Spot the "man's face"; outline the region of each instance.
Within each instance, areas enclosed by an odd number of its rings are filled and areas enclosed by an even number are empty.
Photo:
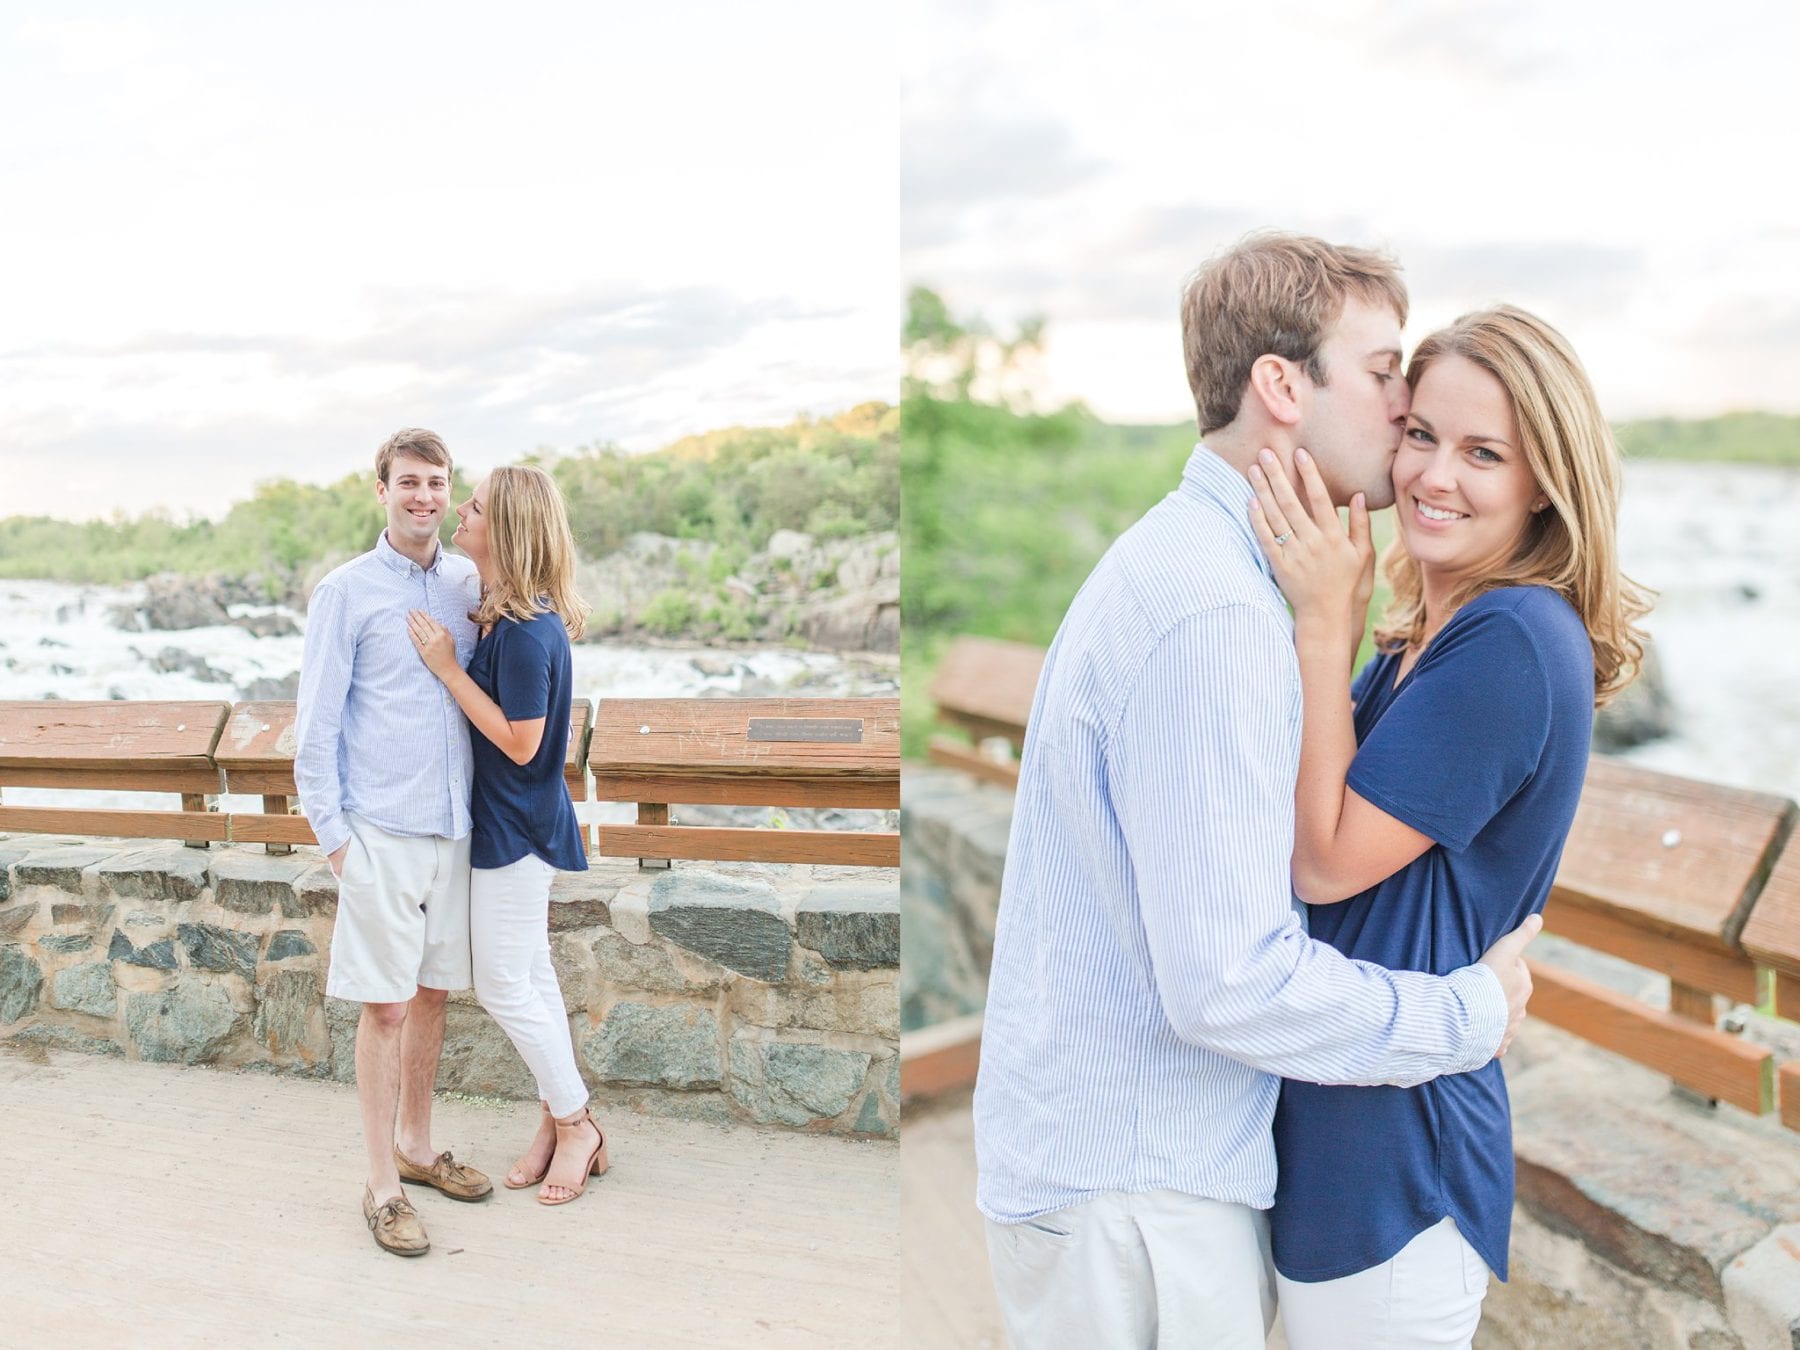
[[[1365,492],[1369,509],[1385,508],[1394,502],[1391,472],[1410,404],[1410,392],[1401,372],[1400,319],[1392,309],[1351,297],[1323,341],[1320,354],[1327,381],[1323,386],[1306,383],[1306,400],[1295,443],[1312,453],[1334,501],[1343,506],[1357,491]]]
[[[449,504],[450,488],[449,470],[400,453],[391,460],[387,483],[377,483],[377,498],[386,508],[390,544],[422,547],[429,541],[436,538]]]

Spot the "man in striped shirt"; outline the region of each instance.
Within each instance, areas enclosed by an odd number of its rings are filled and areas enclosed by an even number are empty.
[[[450,500],[451,459],[443,441],[429,430],[407,429],[390,438],[376,454],[376,493],[388,520],[373,549],[332,571],[310,596],[297,710],[295,780],[303,806],[340,886],[326,992],[363,1003],[356,1041],[356,1080],[369,1167],[362,1212],[378,1245],[399,1255],[423,1255],[430,1243],[401,1185],[403,1179],[435,1187],[456,1199],[475,1200],[492,1193],[488,1179],[430,1144],[431,1095],[443,1041],[447,992],[472,984],[468,900],[472,763],[467,722],[443,685],[420,661],[407,627],[409,610],[425,609],[454,634],[459,663],[467,663],[476,637],[469,614],[478,601],[474,563],[446,552],[438,537]]]
[[[1262,1346],[1274,1312],[1266,1217],[1276,1186],[1271,1122],[1281,1074],[1321,1082],[1410,1084],[1487,1063],[1516,1031],[1530,987],[1520,952],[1534,925],[1507,937],[1478,964],[1442,977],[1370,967],[1309,938],[1289,881],[1302,700],[1290,617],[1250,526],[1248,468],[1266,446],[1290,469],[1293,449],[1305,446],[1340,504],[1363,491],[1372,509],[1392,504],[1389,470],[1410,401],[1400,362],[1407,296],[1393,264],[1379,255],[1294,235],[1255,234],[1202,268],[1183,295],[1184,347],[1202,435],[1175,490],[1116,541],[1077,594],[1048,653],[1030,716],[1000,904],[975,1104],[978,1192],[1001,1309],[1016,1347]]]

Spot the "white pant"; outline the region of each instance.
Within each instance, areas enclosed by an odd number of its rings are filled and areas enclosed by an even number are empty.
[[[1461,1234],[1453,1218],[1447,1217],[1414,1237],[1396,1256],[1378,1266],[1337,1279],[1307,1284],[1278,1276],[1280,1311],[1290,1350],[1410,1350],[1414,1347],[1470,1347],[1479,1319],[1490,1276],[1486,1264]]]
[[[494,869],[471,870],[470,922],[474,988],[482,1006],[507,1035],[536,1079],[539,1095],[555,1116],[568,1116],[587,1105],[590,1096],[576,1066],[566,1010],[551,960],[548,933],[549,888],[556,869],[529,853],[514,864]]]
[[[988,1248],[999,1304],[1014,1350],[1177,1350],[1262,1350],[1275,1313],[1266,1215],[1249,1207],[1163,1190],[1142,1193],[1107,1192],[1090,1201],[1019,1224],[987,1223]]]

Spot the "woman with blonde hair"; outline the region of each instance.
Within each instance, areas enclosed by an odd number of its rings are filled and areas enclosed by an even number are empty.
[[[582,635],[587,608],[574,590],[575,550],[561,495],[550,476],[534,465],[497,468],[457,510],[460,523],[452,538],[478,569],[481,595],[472,619],[481,633],[466,671],[459,667],[449,633],[421,610],[410,615],[411,635],[427,667],[442,680],[471,723],[473,759],[470,924],[475,989],[481,1004],[505,1031],[536,1079],[543,1109],[535,1139],[504,1180],[513,1190],[538,1185],[541,1204],[573,1201],[608,1165],[604,1136],[588,1110],[588,1093],[575,1061],[565,1008],[550,956],[547,919],[550,884],[556,872],[586,870],[586,852],[563,777],[572,692],[571,641]]]
[[[1253,471],[1252,524],[1293,612],[1304,708],[1293,867],[1294,893],[1309,904],[1312,936],[1377,965],[1442,974],[1464,966],[1545,904],[1584,782],[1594,711],[1636,676],[1647,595],[1619,572],[1615,534],[1620,472],[1617,449],[1584,370],[1563,336],[1538,318],[1509,306],[1469,314],[1420,343],[1406,372],[1412,400],[1392,469],[1398,530],[1384,565],[1394,597],[1376,629],[1376,654],[1351,682],[1374,577],[1367,504],[1355,497],[1346,534],[1310,456],[1294,454],[1299,494],[1270,455]],[[1513,1155],[1505,1080],[1496,1062],[1408,1088],[1284,1082],[1274,1127],[1279,1179],[1270,1232],[1289,1346],[1469,1346],[1492,1271],[1505,1280],[1513,1194]]]

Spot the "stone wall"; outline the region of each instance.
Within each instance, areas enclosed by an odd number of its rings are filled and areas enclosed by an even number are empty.
[[[1800,1134],[1726,1106],[1713,1106],[1672,1091],[1668,1079],[1545,1024],[1528,1021],[1505,1061],[1513,1112],[1518,1185],[1508,1284],[1492,1283],[1475,1345],[1483,1350],[1613,1350],[1800,1350]],[[980,1009],[984,1000],[1011,809],[1011,793],[949,769],[908,763],[902,777],[904,964],[901,1013],[907,1030]],[[1531,954],[1653,1004],[1667,1001],[1667,978],[1545,936]],[[1800,1027],[1739,1008],[1731,1021],[1784,1060],[1800,1060]]]
[[[551,891],[551,944],[581,1067],[601,1106],[861,1136],[893,1137],[897,1134],[899,913],[895,872],[857,868],[688,863],[643,872],[630,860],[595,859],[590,872],[559,875]],[[315,848],[273,857],[258,847],[191,849],[180,844],[0,836],[0,1037],[139,1059],[232,1067],[352,1081],[358,1006],[323,994],[338,888]],[[452,994],[438,1084],[443,1089],[529,1099],[537,1094],[525,1065],[470,992]]]

